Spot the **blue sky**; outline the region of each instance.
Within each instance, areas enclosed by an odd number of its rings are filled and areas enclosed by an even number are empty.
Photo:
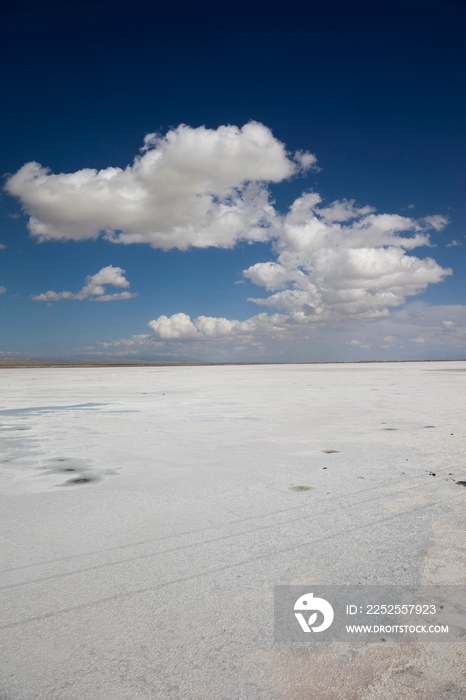
[[[1,353],[45,357],[263,361],[466,358],[465,133],[466,4],[457,0],[372,0],[348,2],[288,2],[275,11],[270,4],[251,1],[232,4],[202,1],[161,8],[154,2],[4,2],[1,19],[2,76],[1,149],[4,180],[0,214]]]

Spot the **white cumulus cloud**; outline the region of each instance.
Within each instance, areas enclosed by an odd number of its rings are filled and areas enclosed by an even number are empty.
[[[129,288],[130,284],[128,280],[124,277],[125,270],[119,267],[115,267],[109,265],[93,275],[87,275],[84,286],[76,293],[69,291],[56,292],[51,290],[31,297],[33,301],[43,301],[47,302],[68,299],[82,300],[89,299],[102,302],[134,298],[138,294],[127,291],[106,294],[106,287],[109,286],[119,288]]]
[[[376,214],[372,206],[357,207],[353,201],[337,201],[327,207],[320,206],[320,197],[314,193],[306,193],[296,200],[283,220],[281,230],[274,244],[277,260],[254,264],[242,273],[256,285],[274,293],[266,297],[249,299],[259,305],[286,310],[295,323],[348,319],[371,319],[388,315],[390,309],[402,305],[407,297],[420,293],[430,284],[439,282],[452,271],[443,268],[431,258],[419,258],[406,252],[418,247],[431,245],[428,230],[433,224],[394,214]]]
[[[27,163],[6,182],[6,191],[20,199],[26,212],[30,214],[29,227],[31,234],[40,240],[63,239],[82,240],[96,237],[102,233],[111,241],[122,243],[147,243],[161,249],[216,246],[230,248],[239,240],[258,241],[267,239],[276,220],[276,213],[270,202],[265,183],[277,183],[301,171],[306,171],[316,163],[313,154],[298,152],[293,162],[282,143],[276,139],[268,128],[260,123],[251,122],[240,128],[233,126],[220,126],[217,130],[180,125],[163,136],[151,133],[145,137],[142,153],[125,169],[110,167],[103,170],[85,169],[69,174],[54,174],[36,162]]]
[[[416,247],[431,246],[428,230],[438,224],[393,214],[377,214],[371,206],[358,207],[353,200],[337,201],[326,207],[321,207],[321,198],[316,193],[306,193],[293,202],[288,214],[282,218],[273,243],[276,260],[255,264],[243,271],[244,277],[272,294],[264,297],[249,297],[254,304],[284,311],[272,315],[260,314],[243,321],[201,316],[193,320],[182,312],[171,317],[162,316],[148,324],[158,337],[166,340],[216,338],[256,333],[275,333],[318,323],[352,320],[373,320],[388,316],[391,310],[404,304],[407,298],[420,293],[430,284],[440,282],[453,271],[441,267],[434,259],[417,257],[408,252]]]
[[[244,321],[230,320],[225,318],[200,316],[192,320],[188,314],[178,313],[170,317],[163,315],[149,322],[149,326],[159,338],[163,340],[214,339],[227,338],[234,335],[242,335],[260,332],[278,331],[284,328],[287,318],[278,314],[270,315],[262,313]]]

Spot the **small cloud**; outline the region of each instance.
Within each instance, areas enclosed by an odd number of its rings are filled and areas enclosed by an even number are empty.
[[[3,250],[7,248],[7,247],[4,243],[0,242],[0,250]]]
[[[413,209],[415,208],[415,204],[411,203],[409,204],[408,204],[406,208],[409,209]]]
[[[294,159],[298,164],[299,168],[302,173],[307,173],[309,170],[318,171],[321,169],[317,165],[317,157],[313,154],[307,151],[299,150],[295,152]]]
[[[103,302],[134,298],[139,295],[127,291],[110,294],[106,294],[105,286],[110,286],[120,288],[126,288],[130,286],[129,282],[124,276],[125,270],[119,267],[114,267],[110,265],[103,268],[94,275],[88,275],[85,280],[85,283],[81,290],[76,293],[69,291],[56,292],[51,290],[31,297],[32,300],[41,302],[43,301],[48,302],[66,299],[99,301]]]
[[[243,280],[238,280],[233,283],[236,285],[245,285],[246,283],[246,281],[242,279]]]
[[[425,343],[425,339],[421,337],[416,337],[418,338],[413,339],[412,343],[413,342],[417,344],[423,344]]]
[[[153,345],[153,336],[150,334],[139,334],[133,336],[129,338],[122,338],[117,340],[107,341],[97,341],[96,344],[104,348],[118,347],[139,346],[144,346],[149,344]],[[94,346],[88,346],[83,349],[90,350],[94,349]]]
[[[448,218],[441,215],[434,215],[428,216],[423,218],[422,220],[427,226],[432,228],[437,231],[441,231],[447,226],[449,222]]]
[[[442,325],[446,328],[449,329],[453,327],[455,325],[453,321],[442,321]]]
[[[6,287],[2,286],[0,286],[0,294],[4,294],[6,291]]]
[[[394,347],[397,343],[398,338],[397,340],[396,336],[392,335],[387,335],[382,338],[379,342],[380,347],[384,349],[390,349]]]
[[[452,247],[461,246],[462,244],[463,243],[457,240],[453,240],[445,246],[448,248]]]
[[[92,301],[104,302],[118,300],[129,299],[138,296],[136,293],[124,292],[119,292],[121,293],[116,293],[103,295],[89,299]]]

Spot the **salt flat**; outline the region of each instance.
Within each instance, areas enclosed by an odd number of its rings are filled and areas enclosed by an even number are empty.
[[[458,644],[334,644],[318,651],[278,647],[273,641],[273,585],[278,584],[466,584],[465,506],[466,489],[456,482],[465,479],[466,362],[425,363],[48,369],[5,369],[0,371],[1,517],[3,559],[1,581],[2,700],[211,700],[428,699],[465,698],[466,648]]]

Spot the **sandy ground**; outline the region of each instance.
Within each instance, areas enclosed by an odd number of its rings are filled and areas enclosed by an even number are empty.
[[[395,643],[349,644],[333,643],[319,650],[281,646],[273,642],[273,584],[466,584],[465,488],[455,482],[466,479],[466,362],[396,364],[44,369],[4,369],[0,374],[0,516],[2,529],[1,618],[1,700],[412,700],[458,700],[466,698],[466,642],[417,644]]]

